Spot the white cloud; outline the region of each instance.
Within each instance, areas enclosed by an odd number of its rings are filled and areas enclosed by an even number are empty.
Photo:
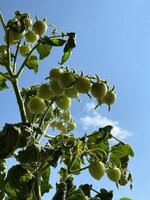
[[[86,115],[80,118],[82,124],[84,129],[86,130],[90,128],[95,128],[103,127],[107,125],[112,125],[113,127],[112,132],[111,130],[112,135],[116,136],[119,139],[125,139],[126,137],[131,135],[132,133],[128,131],[123,129],[119,126],[119,122],[117,121],[115,121],[103,116],[100,114],[95,110],[94,111],[95,104],[93,103],[87,103],[86,106]]]

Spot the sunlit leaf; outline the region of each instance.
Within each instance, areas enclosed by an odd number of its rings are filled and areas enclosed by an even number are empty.
[[[38,59],[35,55],[31,55],[29,59],[27,60],[26,65],[29,69],[34,70],[35,73],[39,72],[38,71],[38,67],[39,67],[38,63]]]
[[[68,59],[71,55],[72,53],[72,49],[69,49],[66,53],[65,51],[61,59],[61,64],[64,64]]]
[[[37,50],[39,54],[39,59],[41,60],[48,56],[49,56],[50,52],[51,52],[52,46],[47,44],[42,44],[42,43],[38,45]]]

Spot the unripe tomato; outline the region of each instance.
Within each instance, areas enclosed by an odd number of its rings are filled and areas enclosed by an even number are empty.
[[[52,121],[51,123],[50,121],[50,126],[53,128],[55,128],[57,124],[57,121]]]
[[[106,95],[104,97],[102,101],[102,103],[104,103],[110,106],[111,105],[115,102],[116,98],[116,94],[112,91],[108,91]]]
[[[44,100],[39,97],[35,96],[36,97],[31,98],[28,103],[28,105],[27,105],[30,112],[34,114],[40,114],[45,110],[46,106],[45,102],[44,101]]]
[[[72,121],[68,124],[68,127],[67,127],[69,131],[75,130],[76,128],[76,123]]]
[[[60,96],[55,100],[57,101],[55,101],[57,106],[61,109],[64,110],[68,110],[71,106],[71,99],[63,95],[64,96]]]
[[[121,177],[121,172],[119,168],[115,167],[111,168],[109,168],[107,172],[107,175],[110,180],[114,182],[118,182]]]
[[[25,18],[24,21],[25,29],[28,30],[32,25],[32,21],[30,17],[29,16]]]
[[[105,165],[101,162],[93,162],[95,163],[91,163],[89,167],[89,172],[91,176],[97,180],[100,180],[103,176],[105,172]]]
[[[23,38],[25,33],[26,32],[20,33],[18,33],[14,31],[9,31],[9,45],[13,45],[17,44],[17,42]],[[4,37],[4,40],[7,44],[7,32]]]
[[[16,40],[17,41],[21,40],[24,36],[25,35],[25,31],[21,32],[22,33],[16,32],[11,30],[10,32],[9,30],[9,37],[13,39],[15,41]]]
[[[64,88],[66,88],[70,86],[75,80],[72,74],[68,72],[65,72],[61,74],[58,80],[59,84]]]
[[[28,31],[25,35],[27,41],[31,43],[32,43],[36,42],[39,38],[39,37],[36,33],[32,31]]]
[[[57,121],[56,123],[56,127],[58,130],[62,130],[65,125],[62,121]]]
[[[72,87],[66,88],[64,92],[64,95],[70,98],[78,98],[79,96],[79,94],[73,86]]]
[[[21,45],[19,48],[19,53],[24,57],[26,57],[31,50],[31,48],[27,45]]]
[[[66,121],[70,121],[71,119],[71,113],[68,111],[64,111],[62,114],[62,118]]]
[[[39,20],[34,23],[32,28],[35,33],[39,35],[43,35],[46,31],[47,29],[47,25],[44,21],[40,20]]]
[[[54,67],[56,68],[52,68],[49,73],[49,78],[52,80],[58,80],[59,76],[60,77],[62,73],[62,70],[58,67]]]
[[[37,96],[45,100],[48,100],[53,96],[52,93],[49,88],[49,85],[45,84],[44,84],[40,86],[39,85],[37,92]]]
[[[53,95],[54,96],[59,96],[63,94],[64,90],[62,86],[60,86],[60,84],[55,80],[53,80],[49,82],[49,88]]]
[[[82,76],[78,78],[77,78],[74,84],[74,86],[77,92],[82,93],[88,93],[91,87],[91,83],[90,80],[86,77]]]
[[[92,96],[96,98],[97,99],[102,100],[102,98],[106,95],[107,91],[107,85],[105,83],[101,82],[99,83],[94,83],[91,88],[91,92]]]

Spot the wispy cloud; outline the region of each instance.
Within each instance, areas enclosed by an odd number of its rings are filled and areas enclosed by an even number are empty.
[[[95,110],[94,111],[95,104],[93,103],[87,103],[86,106],[86,112],[85,116],[81,117],[80,119],[82,123],[83,127],[85,130],[90,128],[95,129],[101,127],[103,127],[107,125],[112,125],[113,127],[112,131],[111,133],[115,136],[119,138],[117,139],[124,139],[128,136],[132,135],[133,134],[129,131],[125,130],[121,128],[118,121],[115,121],[103,116]]]

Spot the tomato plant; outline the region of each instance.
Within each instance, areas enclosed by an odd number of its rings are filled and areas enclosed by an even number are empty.
[[[55,192],[52,200],[74,200],[78,199],[83,200],[90,200],[107,199],[112,200],[113,196],[112,191],[108,191],[104,188],[96,191],[90,183],[82,184],[75,185],[74,178],[77,174],[79,178],[81,173],[85,170],[89,171],[89,174],[99,182],[106,172],[109,179],[116,183],[117,187],[129,184],[132,189],[132,176],[128,168],[129,158],[135,155],[130,145],[126,144],[112,135],[112,126],[99,127],[99,129],[85,134],[75,134],[78,130],[78,122],[75,121],[70,111],[72,104],[76,101],[80,104],[80,94],[85,94],[88,99],[96,99],[98,103],[94,108],[97,109],[104,104],[108,104],[109,108],[116,102],[116,95],[115,88],[110,89],[109,84],[99,78],[98,75],[87,75],[84,71],[78,72],[74,69],[64,65],[71,55],[73,50],[76,46],[76,34],[73,32],[64,33],[54,30],[55,34],[46,34],[48,26],[45,20],[31,20],[28,13],[23,13],[16,11],[15,16],[6,23],[0,13],[0,21],[4,29],[4,41],[1,42],[0,49],[0,92],[8,88],[8,84],[15,94],[20,116],[20,122],[11,124],[6,122],[0,130],[0,199],[27,200],[40,200],[45,193],[51,193],[52,186],[50,182],[51,169],[59,166],[59,174],[54,170],[59,179],[56,185]],[[39,74],[39,60],[41,61],[51,54],[51,49],[56,47],[63,48],[63,55],[58,62],[58,66],[52,67],[42,83],[37,83],[27,88],[19,88],[21,78],[24,74],[24,68]],[[6,161],[12,157],[16,162],[6,170]],[[23,59],[16,59],[21,55]]]

